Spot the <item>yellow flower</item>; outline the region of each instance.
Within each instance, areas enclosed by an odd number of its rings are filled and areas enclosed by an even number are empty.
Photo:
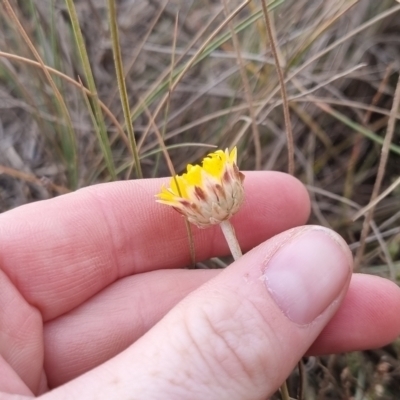
[[[238,211],[244,200],[244,190],[243,186],[244,174],[240,172],[236,164],[237,158],[237,151],[236,147],[229,153],[228,148],[224,151],[220,150],[209,154],[202,160],[202,166],[188,164],[186,173],[172,177],[169,188],[163,187],[160,194],[156,195],[158,203],[165,204],[171,206],[176,210],[188,218],[189,222],[194,224],[201,228],[220,223],[227,220]]]

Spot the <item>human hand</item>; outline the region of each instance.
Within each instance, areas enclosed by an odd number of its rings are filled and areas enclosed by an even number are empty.
[[[378,347],[393,340],[400,333],[400,289],[390,281],[367,275],[351,274],[350,253],[343,241],[331,231],[316,227],[301,227],[309,216],[309,201],[305,189],[297,180],[285,174],[270,172],[245,173],[246,203],[232,220],[242,249],[249,252],[225,270],[176,270],[190,263],[185,225],[175,211],[155,203],[154,196],[162,185],[159,179],[104,184],[80,190],[72,194],[18,208],[0,216],[0,384],[0,400],[12,399],[41,394],[43,399],[187,399],[264,399],[277,389],[304,353],[313,354],[331,353]],[[203,230],[193,229],[198,261],[229,253],[219,227]]]

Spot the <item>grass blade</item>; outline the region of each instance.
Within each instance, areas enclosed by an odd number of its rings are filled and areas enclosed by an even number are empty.
[[[369,139],[381,145],[384,143],[384,139],[370,130],[355,122],[343,114],[333,109],[325,104],[320,103],[316,103],[317,106],[324,111],[343,123],[354,130],[360,133]],[[400,156],[400,146],[391,143],[389,146],[390,151]]]
[[[83,36],[81,31],[77,14],[73,0],[65,0],[71,21],[72,27],[80,56],[88,87],[91,92],[92,96],[91,95],[92,100],[91,104],[93,108],[96,119],[96,123],[95,128],[100,146],[107,165],[107,168],[113,180],[116,180],[116,175],[114,163],[112,156],[110,144],[104,119],[99,102],[97,91],[86,48]]]
[[[172,79],[176,80],[175,82],[179,81],[182,74],[209,56],[213,51],[232,38],[231,32],[222,33],[204,47],[203,51],[198,52],[184,65],[176,68],[172,73]],[[144,99],[132,112],[132,116],[133,120],[140,116],[144,110],[143,105],[149,106],[164,93],[168,90],[170,83],[170,78],[169,78],[159,85],[157,89]],[[263,16],[261,9],[246,18],[234,27],[234,31],[237,35]],[[286,0],[273,0],[268,6],[268,10],[271,11],[284,2]]]
[[[3,3],[8,14],[31,51],[39,64],[49,83],[53,91],[57,101],[57,105],[67,124],[67,135],[62,135],[64,154],[66,158],[70,186],[75,190],[78,186],[78,165],[75,133],[74,131],[70,114],[63,98],[57,86],[49,72],[46,68],[42,59],[19,20],[8,0],[4,0]]]
[[[109,21],[112,41],[113,53],[119,91],[125,122],[125,126],[128,132],[131,149],[133,155],[138,178],[142,178],[142,173],[133,127],[131,120],[129,103],[124,74],[124,72],[120,47],[116,11],[115,0],[108,0],[108,5]]]

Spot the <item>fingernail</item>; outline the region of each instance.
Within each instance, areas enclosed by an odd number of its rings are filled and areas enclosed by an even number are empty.
[[[274,254],[267,264],[264,275],[267,287],[273,299],[285,315],[294,322],[301,325],[309,324],[323,312],[328,306],[334,302],[348,281],[351,270],[351,255],[343,239],[333,232],[327,229],[318,227],[311,227],[294,237],[293,237]]]

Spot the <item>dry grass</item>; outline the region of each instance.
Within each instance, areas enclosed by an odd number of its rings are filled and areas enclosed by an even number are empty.
[[[309,187],[313,211],[311,222],[330,227],[344,236],[357,256],[360,271],[399,280],[400,264],[400,195],[399,180],[400,134],[397,122],[400,114],[394,98],[400,67],[399,17],[400,5],[392,1],[356,0],[327,1],[319,0],[270,0],[269,31],[266,27],[261,1],[165,0],[126,0],[117,2],[118,43],[111,41],[108,8],[103,0],[76,0],[68,3],[74,5],[84,41],[78,46],[66,2],[62,0],[3,0],[0,4],[0,203],[0,212],[28,202],[47,198],[94,183],[129,178],[137,167],[134,154],[140,158],[141,171],[145,177],[168,175],[172,168],[179,172],[190,162],[203,156],[208,146],[229,147],[238,145],[241,169],[288,170],[288,147],[277,62],[282,71],[287,99],[283,105],[290,109],[294,152],[294,174]],[[382,350],[307,360],[305,371],[308,378],[307,399],[389,399],[400,398],[399,377],[399,344],[394,344]],[[126,77],[118,90],[113,52],[121,52],[121,62],[116,69]],[[354,215],[392,185],[389,191],[365,210],[368,216],[353,220]],[[127,105],[130,109],[132,129],[127,129]],[[272,52],[269,37],[275,37],[276,51]],[[82,48],[90,64],[85,65]]]

